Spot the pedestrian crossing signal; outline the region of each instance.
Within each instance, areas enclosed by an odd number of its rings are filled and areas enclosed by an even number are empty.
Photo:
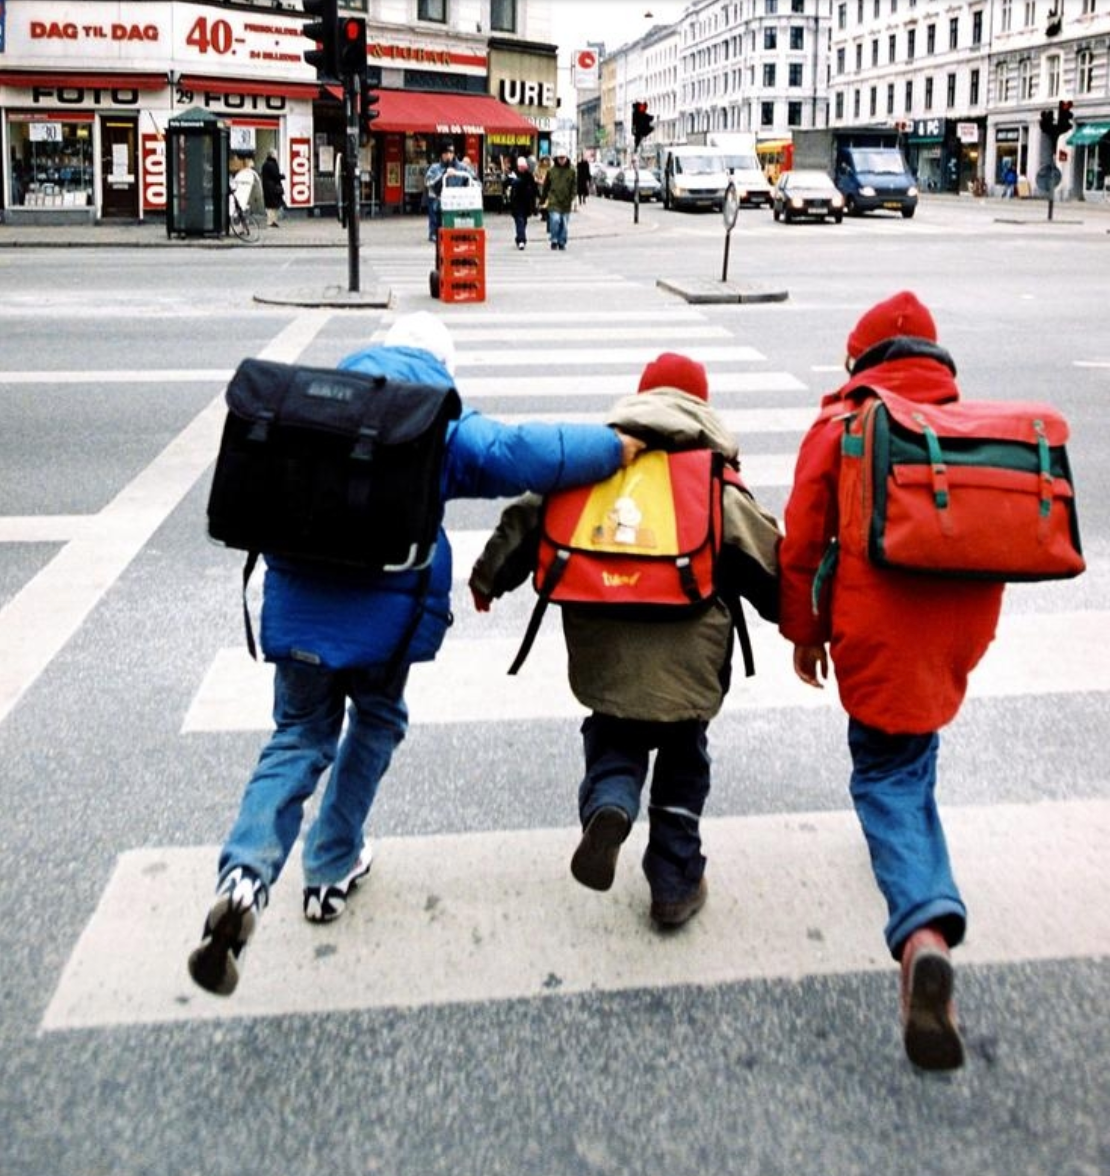
[[[654,124],[654,118],[648,111],[648,103],[643,101],[637,101],[632,104],[632,119],[634,143],[638,149],[642,140],[652,133]]]
[[[359,129],[360,145],[364,147],[369,145],[371,140],[372,124],[380,115],[379,111],[375,109],[380,100],[379,94],[371,90],[368,78],[364,74],[361,80],[359,114]]]
[[[339,33],[338,0],[303,0],[303,11],[307,15],[319,18],[302,26],[302,34],[316,42],[316,48],[304,52],[303,57],[306,63],[315,68],[318,80],[336,80],[340,76],[338,39]]]
[[[345,18],[340,22],[339,63],[341,76],[361,79],[366,76],[368,66],[367,57],[367,21],[363,18]]]

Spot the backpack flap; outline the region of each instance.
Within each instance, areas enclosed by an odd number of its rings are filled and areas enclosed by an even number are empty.
[[[227,390],[228,411],[208,505],[209,534],[215,540],[242,550],[393,571],[425,566],[431,559],[442,516],[441,470],[448,422],[461,414],[461,404],[454,388],[411,384],[359,373],[248,359],[241,363]]]
[[[856,451],[870,450],[870,466],[858,472],[863,481],[856,489],[866,513],[867,554],[876,565],[942,575],[1008,581],[1069,578],[1083,571],[1072,480],[1065,445],[1069,431],[1063,416],[1048,404],[978,401],[921,404],[881,391],[862,413]]]

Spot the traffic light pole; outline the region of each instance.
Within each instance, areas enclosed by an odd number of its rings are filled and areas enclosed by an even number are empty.
[[[358,292],[360,288],[359,257],[360,214],[361,210],[360,190],[358,104],[359,98],[359,78],[349,75],[344,78],[344,101],[347,136],[346,161],[343,178],[344,200],[347,210],[348,257],[348,288],[350,292]]]

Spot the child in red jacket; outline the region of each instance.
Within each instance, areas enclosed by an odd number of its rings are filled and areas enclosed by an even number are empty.
[[[781,547],[781,633],[794,644],[794,671],[808,684],[820,688],[828,668],[826,645],[834,663],[841,702],[849,716],[848,741],[852,759],[851,796],[868,843],[875,878],[890,911],[884,935],[893,957],[901,961],[904,1040],[909,1059],[924,1069],[953,1069],[962,1064],[963,1049],[952,1002],[953,974],[948,949],[963,940],[967,913],[953,877],[935,798],[938,729],[954,718],[966,692],[968,677],[995,635],[1002,600],[1002,584],[921,576],[875,567],[864,554],[840,549],[832,581],[813,598],[816,570],[836,537],[842,417],[856,408],[871,384],[927,404],[958,400],[954,361],[939,345],[932,313],[910,292],[902,292],[866,311],[847,339],[849,382],[824,399],[819,417],[802,442],[784,520],[786,535]]]

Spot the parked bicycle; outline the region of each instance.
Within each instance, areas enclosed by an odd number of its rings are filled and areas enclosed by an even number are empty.
[[[256,215],[245,208],[240,204],[234,185],[229,188],[230,204],[230,230],[238,239],[250,244],[257,244],[261,239],[261,225]]]

